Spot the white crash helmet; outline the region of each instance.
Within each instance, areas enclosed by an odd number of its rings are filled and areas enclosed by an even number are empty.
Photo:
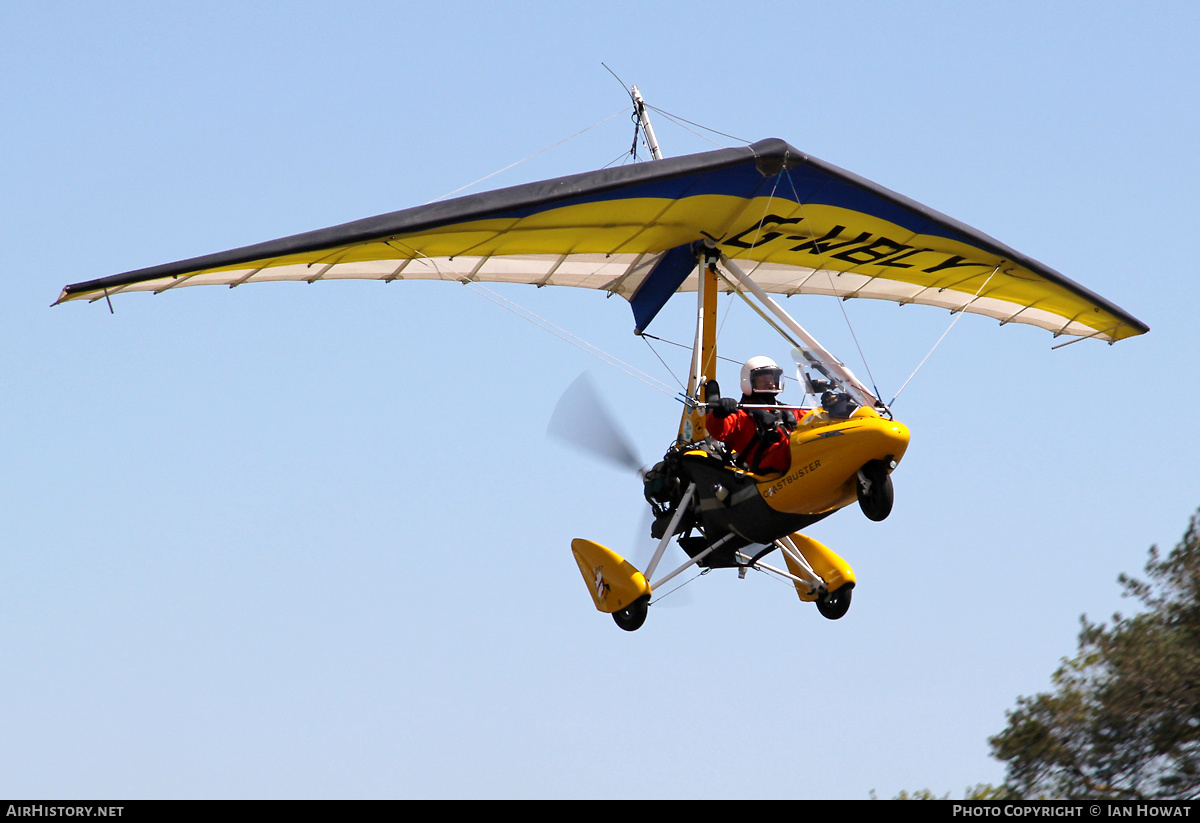
[[[771,358],[764,356],[756,356],[746,361],[741,370],[741,388],[744,395],[759,393],[776,395],[783,389],[783,371]],[[772,379],[767,387],[754,388],[758,378],[765,375],[771,375]]]

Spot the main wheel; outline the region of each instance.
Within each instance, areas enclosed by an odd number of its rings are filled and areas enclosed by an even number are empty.
[[[625,608],[612,613],[612,617],[618,626],[623,630],[631,632],[640,628],[645,621],[648,613],[649,595],[643,595]]]
[[[850,608],[853,583],[847,583],[834,592],[826,592],[817,599],[816,604],[821,616],[831,620],[837,620],[844,616]]]
[[[893,508],[894,492],[886,461],[874,460],[865,464],[862,468],[856,485],[857,497],[863,513],[872,521],[881,521],[887,518]]]

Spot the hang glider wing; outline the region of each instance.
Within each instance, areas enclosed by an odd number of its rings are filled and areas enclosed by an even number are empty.
[[[696,289],[694,244],[708,240],[741,265],[765,291],[778,294],[820,294],[925,304],[1039,326],[1059,334],[1097,337],[1112,342],[1147,331],[1147,326],[1105,299],[980,232],[869,181],[804,154],[780,140],[765,140],[750,146],[662,160],[534,183],[409,209],[255,245],[67,286],[56,302],[98,299],[130,291],[162,292],[179,286],[349,279],[506,282],[593,288],[621,295],[631,302],[638,330],[644,329],[672,293]]]

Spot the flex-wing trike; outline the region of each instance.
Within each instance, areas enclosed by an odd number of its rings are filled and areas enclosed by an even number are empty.
[[[619,627],[632,632],[644,623],[654,591],[692,567],[737,569],[740,577],[753,568],[792,581],[801,600],[814,603],[825,618],[838,619],[847,613],[856,581],[853,569],[839,554],[799,531],[857,501],[868,518],[880,522],[891,512],[893,496],[891,474],[905,453],[909,439],[908,428],[892,418],[891,411],[735,264],[709,244],[698,244],[698,298],[697,329],[683,417],[676,440],[659,463],[643,475],[645,496],[655,515],[652,535],[660,540],[644,572],[608,548],[590,540],[574,539],[571,548],[598,610],[611,614]],[[790,464],[785,471],[757,473],[737,464],[724,444],[707,435],[705,414],[718,402],[716,381],[709,381],[716,359],[716,295],[721,286],[742,296],[792,347],[799,375],[808,393],[821,398],[819,407],[797,410],[798,423],[790,436]],[[677,568],[653,580],[671,540],[676,541],[690,558]],[[763,562],[776,548],[782,553],[786,569]]]
[[[657,517],[658,550],[643,572],[595,542],[575,540],[575,555],[597,607],[630,631],[641,625],[653,592],[692,565],[771,571],[794,583],[802,600],[813,601],[826,617],[839,618],[848,607],[855,575],[843,558],[798,532],[857,499],[868,516],[880,520],[891,510],[891,473],[905,453],[909,434],[884,405],[766,294],[813,295],[925,305],[1044,329],[1056,335],[1114,343],[1149,330],[1138,318],[1059,273],[967,225],[775,139],[664,160],[650,129],[641,97],[631,91],[654,160],[455,198],[239,248],[67,285],[56,301],[105,301],[125,292],[167,292],[186,287],[287,281],[311,284],[346,279],[392,283],[414,280],[454,282],[488,295],[485,282],[595,289],[629,300],[639,333],[678,292],[698,291],[697,327],[681,426],[661,464],[645,476],[647,498]],[[760,475],[739,467],[705,429],[710,380],[715,377],[717,290],[741,295],[793,348],[805,384],[821,404],[803,415],[788,444],[790,461],[786,471]],[[690,557],[684,567],[656,578],[666,548],[674,539]],[[779,569],[763,559],[778,548],[786,559]]]

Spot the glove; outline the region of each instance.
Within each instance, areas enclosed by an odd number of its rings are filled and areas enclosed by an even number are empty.
[[[716,418],[721,419],[725,418],[738,411],[738,402],[735,398],[720,398],[712,407],[712,413]]]

